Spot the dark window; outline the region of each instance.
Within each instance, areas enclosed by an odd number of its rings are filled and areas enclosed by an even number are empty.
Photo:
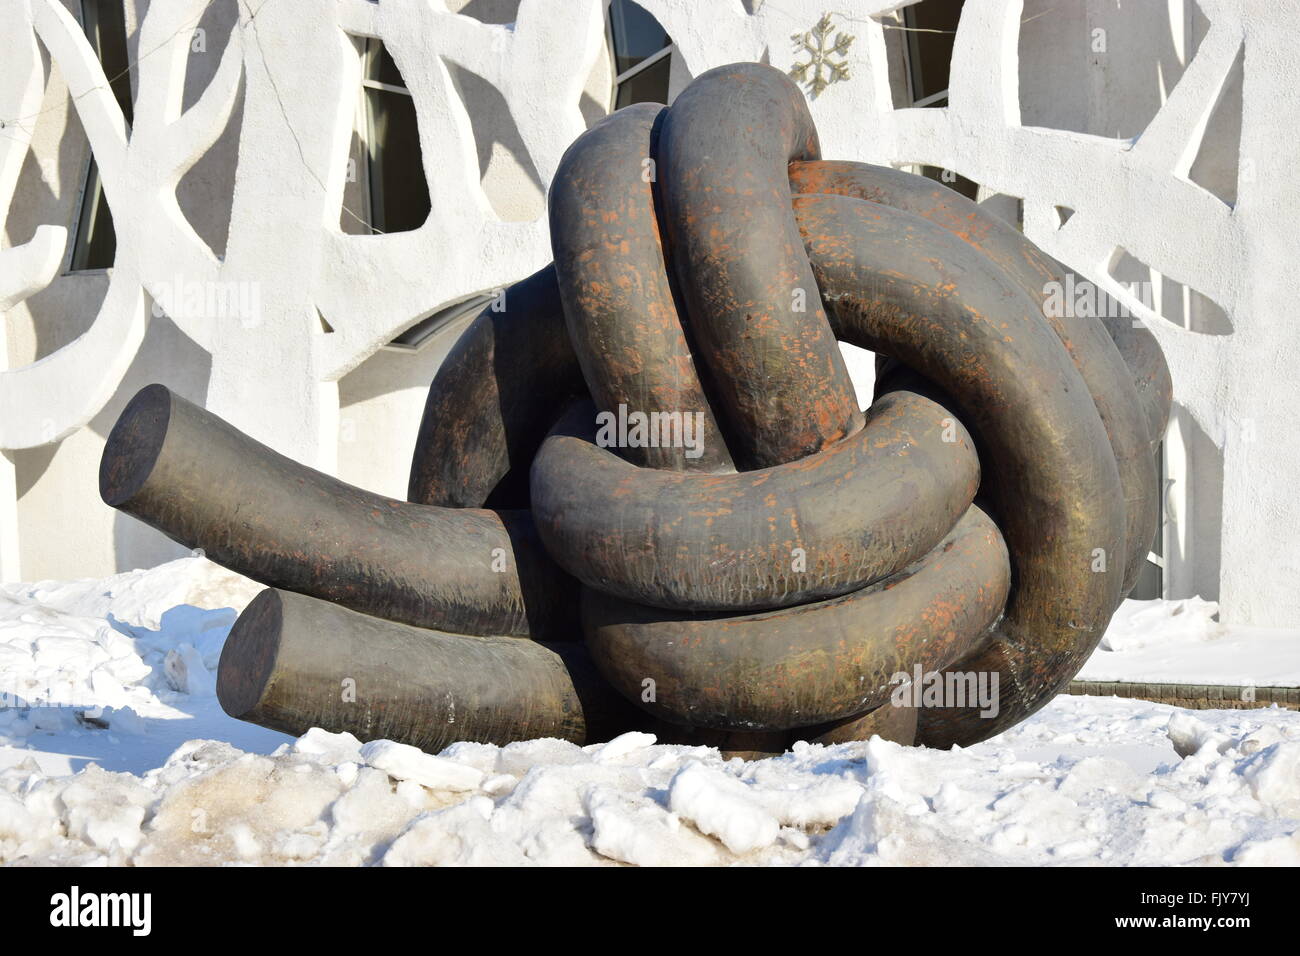
[[[904,9],[903,16],[906,33],[911,98],[913,105],[945,105],[956,29],[964,0],[925,0]],[[944,94],[945,103],[933,104],[926,101]]]
[[[82,24],[92,48],[96,51],[110,87],[129,127],[133,121],[133,106],[130,83],[130,70],[123,6],[120,0],[82,0]],[[116,249],[116,238],[111,212],[104,194],[96,163],[92,157],[89,162],[78,218],[70,266],[73,271],[104,269],[112,266]]]
[[[972,200],[976,200],[978,195],[978,184],[971,180],[954,172],[937,167],[925,165],[921,167],[921,174],[945,185]]]
[[[630,0],[614,0],[610,7],[610,31],[614,48],[616,73],[621,75],[660,51],[670,46],[672,42],[663,28],[646,10]]]
[[[903,20],[910,99],[912,106],[942,108],[947,106],[950,66],[956,30],[964,0],[926,0],[903,10]],[[944,184],[972,200],[977,198],[978,184],[954,172],[931,166],[920,166],[919,173]]]
[[[668,96],[670,61],[666,56],[618,84],[615,108],[619,109],[635,103],[646,102],[666,103]]]
[[[371,39],[366,42],[363,74],[366,120],[363,136],[366,155],[369,209],[368,224],[373,231],[386,233],[413,230],[423,225],[430,213],[431,203],[422,163],[417,117],[413,99],[395,63],[379,40]]]
[[[618,109],[639,102],[668,103],[669,82],[673,49],[672,41],[663,28],[648,12],[630,0],[613,0],[609,9],[609,38],[614,59],[615,85],[614,108]]]

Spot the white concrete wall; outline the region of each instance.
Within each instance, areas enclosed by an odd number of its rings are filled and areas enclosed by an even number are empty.
[[[607,105],[610,77],[600,0],[338,0],[304,21],[301,6],[271,4],[251,23],[230,0],[127,1],[133,46],[154,51],[135,71],[137,124],[128,139],[71,19],[58,17],[59,0],[1,0],[0,119],[21,119],[0,140],[0,306],[4,305],[0,384],[0,577],[75,577],[153,563],[177,552],[176,546],[100,504],[95,487],[98,457],[113,418],[138,386],[159,380],[292,455],[364,486],[400,497],[426,385],[463,322],[409,352],[383,344],[447,302],[513,281],[548,259],[542,195],[563,149]],[[1149,279],[1158,290],[1155,308],[1128,303],[1160,336],[1174,371],[1176,401],[1168,593],[1216,598],[1235,622],[1292,623],[1300,616],[1300,521],[1287,438],[1300,406],[1293,384],[1300,342],[1284,306],[1299,202],[1290,181],[1299,111],[1293,82],[1300,9],[1248,0],[1127,3],[1116,0],[968,0],[957,40],[949,110],[904,110],[899,0],[844,0],[832,19],[852,36],[851,76],[812,101],[827,156],[947,167],[1020,204],[1027,234],[1081,275],[1119,292],[1116,281]],[[356,37],[382,37],[415,95],[433,214],[424,230],[367,237],[341,211],[360,199],[346,172],[359,89]],[[642,0],[675,38],[672,91],[711,66],[745,58],[792,66],[791,34],[809,29],[825,10],[814,0]],[[120,238],[112,274],[65,274],[64,255],[90,149],[103,169]],[[251,323],[182,306],[149,318],[149,301],[164,299],[177,279],[205,287],[231,283],[257,291],[258,314]],[[190,52],[188,28],[202,22],[208,51]],[[1063,226],[1054,207],[1075,211]]]
[[[252,284],[259,292],[261,329],[218,315],[186,315],[183,324],[206,333],[202,346],[167,314],[153,316],[139,346],[103,359],[115,380],[106,397],[87,408],[71,408],[59,391],[26,389],[43,418],[35,435],[9,439],[0,464],[0,578],[72,577],[155,563],[179,553],[177,545],[97,501],[97,465],[108,430],[134,391],[152,380],[216,409],[279,448],[364,486],[402,496],[424,390],[463,321],[410,351],[382,344],[447,302],[510,282],[545,262],[544,197],[538,163],[551,169],[565,145],[604,110],[610,82],[600,11],[592,9],[541,21],[527,53],[536,61],[564,44],[590,67],[586,78],[518,90],[508,105],[499,86],[469,69],[486,69],[472,57],[447,58],[446,77],[431,76],[417,49],[407,53],[410,77],[435,102],[454,90],[465,114],[431,126],[426,152],[433,165],[435,219],[422,238],[405,233],[387,270],[373,267],[378,242],[359,236],[360,252],[338,247],[331,271],[339,286],[306,294],[302,265],[320,268],[322,237],[305,224],[332,201],[341,234],[366,231],[340,210],[360,207],[358,186],[341,175],[347,154],[330,153],[330,144],[350,135],[360,83],[335,88],[335,110],[316,110],[324,100],[314,75],[354,67],[341,25],[328,15],[301,31],[290,12],[255,29],[240,21],[235,0],[217,0],[205,10],[194,1],[158,11],[185,28],[166,72],[188,110],[213,80],[235,29],[235,62],[252,58],[254,75],[243,77],[219,134],[172,187],[202,269],[153,245],[139,258],[156,288],[183,282]],[[0,110],[5,115],[37,114],[21,153],[0,139],[18,173],[0,249],[29,245],[39,224],[60,223],[74,231],[90,147],[57,57],[49,57],[38,31],[48,75],[39,106]],[[110,273],[67,273],[64,250],[58,268],[45,284],[4,313],[7,366],[16,370],[52,358],[95,324],[123,320],[101,314]],[[506,69],[514,39],[503,25],[515,21],[520,0],[453,0],[444,19],[460,7],[472,14],[469,33],[448,40],[463,47],[482,29],[482,50],[501,54],[499,69]],[[38,24],[41,13],[64,45],[83,46],[75,22],[19,0],[0,10],[6,22]],[[157,206],[111,198],[122,257],[130,254],[131,227],[147,231],[161,214]],[[349,6],[353,36],[383,32],[365,0]],[[275,157],[292,157],[314,134],[319,157],[272,170],[262,168]],[[133,56],[138,55],[140,22],[150,11],[147,0],[126,7]],[[314,113],[290,131],[279,108],[286,97]],[[323,347],[318,308],[346,340],[336,348]],[[406,294],[387,314],[375,307],[396,285]],[[31,417],[13,402],[0,415],[11,426]],[[190,50],[191,24],[204,28],[205,51]],[[332,197],[315,181],[333,163]],[[439,167],[464,159],[464,179]],[[85,69],[88,49],[79,50],[71,66]],[[401,274],[426,273],[432,281],[402,281]],[[521,133],[520,113],[532,116],[532,128]],[[236,170],[249,168],[236,198]],[[63,0],[64,9],[78,16],[78,0]],[[470,178],[480,186],[475,198],[463,187]],[[286,267],[274,277],[263,259]],[[481,256],[464,231],[489,249]],[[101,103],[92,123],[113,110]],[[318,41],[300,58],[294,47]],[[246,116],[245,96],[260,99]],[[246,268],[224,268],[241,256]]]

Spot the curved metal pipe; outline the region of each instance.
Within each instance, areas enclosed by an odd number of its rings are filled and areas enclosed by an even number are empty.
[[[874,203],[829,194],[798,196],[794,207],[833,324],[843,340],[893,356],[930,379],[952,396],[980,448],[986,490],[997,509],[1016,581],[995,640],[953,669],[998,673],[1004,698],[997,718],[983,720],[975,708],[925,709],[920,716],[921,740],[943,746],[986,739],[1036,710],[1062,688],[1097,644],[1120,598],[1122,579],[1096,558],[1121,553],[1125,542],[1125,512],[1117,465],[1096,407],[1074,363],[1035,303],[1011,280],[989,267],[981,254],[947,230],[914,215]]]
[[[528,474],[533,455],[557,417],[573,399],[586,393],[581,373],[568,335],[554,267],[550,265],[506,289],[504,295],[482,311],[456,342],[440,366],[429,389],[413,455],[408,494],[410,502],[456,508],[525,508],[529,505]]]
[[[555,267],[569,335],[596,407],[603,412],[632,411],[665,411],[700,419],[699,434],[694,436],[699,454],[693,457],[684,445],[636,445],[621,449],[622,456],[636,465],[680,471],[735,471],[701,381],[680,319],[659,230],[652,162],[657,148],[658,122],[667,110],[656,104],[640,104],[617,111],[594,125],[571,144],[560,162],[548,200]]]
[[[1101,320],[1115,342],[1129,370],[1147,425],[1151,451],[1154,456],[1164,436],[1168,425],[1172,404],[1173,385],[1169,366],[1154,334],[1146,327],[1129,316],[1107,317]]]
[[[922,177],[885,167],[842,161],[791,163],[789,176],[794,193],[842,195],[874,202],[917,215],[941,227],[984,255],[987,261],[1020,284],[1061,340],[1089,390],[1106,431],[1117,463],[1126,507],[1126,543],[1122,552],[1112,556],[1112,563],[1122,563],[1123,593],[1127,594],[1136,583],[1156,530],[1159,488],[1147,422],[1148,411],[1135,388],[1132,374],[1108,326],[1094,318],[1057,315],[1047,307],[1050,282],[1063,283],[1060,264],[1032,244],[1015,228],[955,191]]]
[[[968,433],[944,407],[906,392],[889,395],[873,405],[863,430],[826,450],[795,462],[738,474],[706,475],[638,468],[591,442],[590,406],[576,408],[540,447],[532,472],[534,519],[546,549],[566,570],[590,586],[636,603],[687,610],[754,610],[782,607],[846,593],[897,572],[922,557],[946,535],[965,511],[979,486],[980,464]]]
[[[610,683],[632,703],[666,721],[727,730],[776,731],[854,718],[886,702],[894,686],[890,678],[919,664],[927,671],[946,667],[981,645],[1001,612],[1011,583],[1007,552],[996,525],[974,506],[939,545],[910,568],[869,587],[829,600],[750,615],[684,614],[631,604],[586,587],[583,591],[583,624],[592,658]]]
[[[572,636],[573,582],[545,554],[528,513],[442,508],[400,502],[359,489],[278,454],[207,411],[175,395],[161,385],[149,385],[132,398],[110,434],[101,459],[100,492],[104,502],[138,518],[186,547],[202,549],[211,560],[270,586],[311,595],[390,620],[469,634]]]
[[[919,709],[913,706],[898,706],[892,700],[860,715],[817,727],[806,728],[791,735],[791,744],[801,741],[828,746],[849,742],[868,739],[873,736],[909,746],[914,745],[918,726]]]
[[[687,324],[716,388],[725,433],[739,469],[761,468],[807,456],[858,430],[863,422],[843,357],[831,332],[791,212],[787,166],[790,161],[819,158],[818,138],[803,93],[781,71],[753,63],[718,67],[697,77],[674,101],[660,133],[658,165],[669,245],[687,309]]]
[[[607,739],[646,722],[599,678],[580,643],[543,644],[511,637],[469,637],[383,620],[300,594],[267,588],[252,601],[236,621],[222,651],[217,676],[217,697],[228,715],[298,736],[313,727],[353,734],[362,740],[392,739],[435,753],[457,740],[499,743],[550,736],[582,744]]]

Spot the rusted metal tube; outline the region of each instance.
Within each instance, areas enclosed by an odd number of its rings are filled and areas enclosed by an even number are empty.
[[[874,203],[831,195],[798,196],[794,207],[833,324],[841,339],[894,357],[929,378],[953,397],[981,452],[985,488],[993,503],[1010,553],[1015,582],[1005,616],[989,646],[953,665],[961,671],[997,671],[1003,698],[997,718],[982,719],[974,708],[925,709],[920,716],[920,740],[940,746],[983,740],[1033,712],[1058,692],[1097,644],[1120,598],[1121,576],[1097,565],[1098,554],[1120,554],[1125,540],[1125,512],[1116,461],[1094,403],[1074,363],[1037,306],[1014,281],[989,268],[985,257],[947,230],[914,215]]]
[[[914,706],[898,706],[891,700],[863,714],[828,724],[796,731],[791,736],[791,745],[800,740],[827,746],[859,740],[866,740],[873,736],[909,746],[915,742],[918,724],[919,709]]]
[[[1117,463],[1126,507],[1126,541],[1122,552],[1108,557],[1124,580],[1122,591],[1125,595],[1134,587],[1156,530],[1159,490],[1147,424],[1148,411],[1134,386],[1134,379],[1107,326],[1096,318],[1066,316],[1048,308],[1050,283],[1065,285],[1060,265],[1027,240],[1018,230],[960,194],[929,179],[890,168],[843,161],[793,163],[790,167],[791,188],[798,194],[834,194],[876,202],[917,215],[941,227],[984,255],[990,264],[1015,281],[1040,308],[1045,319],[1058,335],[1088,388],[1106,431]]]
[[[597,675],[580,642],[546,644],[510,637],[458,635],[383,620],[300,594],[272,589],[261,592],[237,619],[223,649],[218,670],[217,696],[229,716],[299,736],[312,727],[353,734],[363,741],[382,738],[404,742],[434,753],[457,740],[498,743],[553,736],[581,744],[604,740],[646,722]]]
[[[576,408],[543,444],[532,467],[533,517],[546,548],[566,570],[589,585],[629,601],[682,610],[755,610],[787,606],[850,592],[912,564],[940,542],[966,510],[979,486],[979,462],[969,435],[947,410],[920,396],[897,392],[873,404],[864,429],[824,451],[795,462],[738,474],[706,475],[637,468],[591,442],[591,405]]]
[[[528,472],[534,453],[558,416],[571,401],[586,391],[565,323],[554,267],[550,265],[506,289],[503,298],[484,309],[463,333],[440,366],[430,386],[412,460],[408,497],[414,503],[461,508],[526,508],[528,504]]]
[[[1007,551],[995,524],[974,506],[936,548],[903,572],[863,589],[829,600],[750,615],[686,614],[630,604],[589,588],[583,589],[583,623],[589,649],[600,671],[628,700],[661,719],[696,726],[730,730],[773,731],[851,719],[887,701],[893,686],[891,677],[920,663],[926,671],[946,667],[981,645],[1002,610],[1010,582]]]
[[[1147,424],[1151,451],[1154,456],[1166,432],[1172,405],[1172,381],[1169,367],[1157,340],[1150,330],[1130,316],[1107,317],[1102,320],[1129,369]]]
[[[752,63],[718,67],[699,76],[678,96],[663,123],[657,161],[671,255],[687,308],[688,325],[701,359],[712,375],[728,442],[739,469],[761,468],[807,456],[856,431],[863,422],[843,358],[829,327],[791,212],[788,162],[819,158],[817,135],[804,96],[788,77],[771,67]]]
[[[694,436],[696,454],[681,444],[632,445],[618,452],[635,465],[679,471],[731,471],[735,469],[705,393],[681,322],[659,232],[652,159],[656,151],[657,125],[666,108],[653,104],[640,104],[613,113],[586,131],[569,147],[560,163],[548,201],[555,266],[569,334],[596,407],[604,413],[668,411],[692,424],[698,416],[699,433]]]
[[[688,727],[654,719],[642,729],[657,735],[660,743],[717,747],[726,758],[738,757],[749,760],[758,760],[782,754],[800,741],[827,746],[859,740],[866,740],[873,736],[905,745],[913,745],[916,736],[918,708],[910,706],[895,706],[891,701],[859,715],[830,723],[784,731],[765,732],[716,730],[702,727]]]
[[[270,586],[308,594],[386,619],[462,633],[522,636],[572,635],[573,582],[545,554],[528,513],[444,508],[404,503],[359,489],[278,454],[207,411],[175,395],[161,385],[149,385],[131,400],[110,433],[100,465],[100,493],[106,503],[152,526],[188,548],[201,548],[211,560]]]

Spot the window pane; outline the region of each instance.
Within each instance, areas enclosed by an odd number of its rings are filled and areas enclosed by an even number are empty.
[[[405,88],[406,84],[391,56],[384,46],[382,42],[376,39],[367,39],[366,79],[377,81],[386,84]]]
[[[83,0],[83,23],[85,32],[103,67],[106,78],[128,124],[132,123],[133,117],[129,62],[122,0]]]
[[[665,31],[651,15],[638,5],[628,0],[614,0],[610,8],[610,15],[617,74],[621,74],[671,43]]]
[[[371,226],[382,232],[408,231],[420,227],[428,217],[431,206],[422,164],[415,107],[410,95],[368,88],[366,94],[370,120],[369,144],[371,202]]]
[[[671,54],[669,54],[618,85],[615,107],[620,108],[636,103],[643,102],[667,103],[668,97]]]
[[[111,90],[128,126],[133,122],[130,67],[123,7],[120,0],[82,0],[82,22],[87,38],[98,56]],[[115,257],[116,241],[112,215],[105,197],[95,161],[92,156],[87,169],[86,181],[76,226],[70,267],[75,271],[111,268]]]
[[[949,73],[954,43],[954,37],[964,0],[925,0],[904,10],[904,24],[907,29],[907,45],[914,100],[919,100],[947,89],[949,84]]]
[[[945,179],[945,170],[941,168],[927,165],[921,167],[922,175],[948,187],[972,200],[977,200],[978,184],[959,174],[949,173]]]
[[[104,196],[96,164],[92,158],[89,167],[86,186],[79,215],[71,265],[72,271],[79,271],[111,268],[115,257],[116,245],[115,231],[109,206]]]

